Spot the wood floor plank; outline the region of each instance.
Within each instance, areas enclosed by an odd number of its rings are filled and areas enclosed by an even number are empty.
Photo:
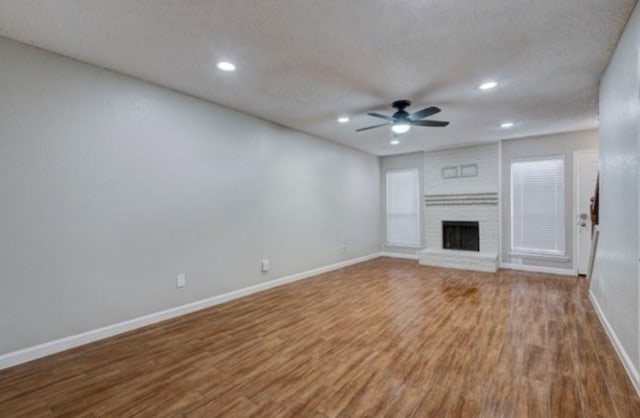
[[[626,398],[615,395],[613,396],[615,403],[619,418],[638,418],[638,411],[640,411],[640,400],[637,396],[633,398]]]
[[[18,366],[0,371],[0,417],[78,417],[135,416],[172,417],[223,416],[246,417],[482,417],[640,417],[640,401],[591,305],[585,280],[534,273],[503,271],[493,274],[420,266],[415,261],[381,258],[273,289]]]
[[[582,418],[583,416],[578,390],[575,378],[566,376],[557,376],[552,380],[550,388],[550,403],[551,417]]]
[[[548,382],[549,371],[548,364],[548,354],[546,348],[534,345],[528,344],[524,347],[524,376],[529,379],[536,380],[544,382]]]

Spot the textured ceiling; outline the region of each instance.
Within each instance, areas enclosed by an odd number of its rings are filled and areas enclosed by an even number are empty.
[[[0,35],[153,82],[378,155],[385,155],[523,136],[593,128],[596,114],[599,81],[636,0],[197,0],[121,0],[99,1],[73,0],[0,0]],[[434,118],[452,121],[448,128],[414,128],[398,147],[390,146],[388,127],[355,134],[354,129],[378,122],[364,115],[367,111],[391,112],[390,102],[404,98],[414,101],[413,110],[435,104],[444,110]],[[239,69],[234,73],[220,73],[214,64],[221,59],[233,61]],[[490,92],[479,92],[475,86],[487,79],[497,79],[502,85]],[[351,116],[350,124],[340,125],[335,120],[342,113]],[[499,129],[500,122],[511,120],[517,124],[510,130]]]

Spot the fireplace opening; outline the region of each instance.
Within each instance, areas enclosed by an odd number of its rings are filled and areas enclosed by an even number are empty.
[[[479,223],[470,221],[442,221],[443,241],[443,249],[471,251],[479,252]]]

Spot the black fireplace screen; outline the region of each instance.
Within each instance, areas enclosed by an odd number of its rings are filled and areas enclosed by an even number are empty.
[[[479,222],[461,221],[442,221],[443,241],[443,248],[446,249],[459,250],[474,251],[479,252]]]

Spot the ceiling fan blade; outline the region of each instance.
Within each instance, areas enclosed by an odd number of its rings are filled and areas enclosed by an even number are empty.
[[[442,110],[441,109],[435,106],[431,106],[415,112],[410,115],[410,119],[416,121],[430,116],[440,112]]]
[[[392,122],[396,120],[394,118],[390,116],[384,115],[377,113],[373,112],[371,113],[367,113],[367,115],[378,118],[384,119]]]
[[[449,121],[441,121],[427,120],[423,120],[421,121],[416,121],[412,123],[412,125],[417,126],[438,127],[445,127],[449,125]]]
[[[391,125],[390,121],[389,123],[387,123],[376,125],[371,126],[363,128],[357,129],[356,132],[360,132],[363,131],[380,127]]]

